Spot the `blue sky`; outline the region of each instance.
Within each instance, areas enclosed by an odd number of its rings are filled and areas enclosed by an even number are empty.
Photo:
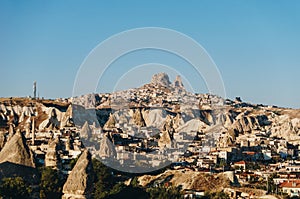
[[[0,88],[0,96],[27,96],[32,94],[32,81],[37,80],[40,95],[47,98],[68,97],[72,95],[73,84],[79,67],[89,52],[101,42],[114,34],[130,29],[150,26],[169,28],[183,33],[194,39],[203,46],[210,55],[218,67],[223,79],[228,97],[241,96],[243,100],[255,103],[271,104],[288,107],[300,108],[300,77],[300,1],[285,1],[258,0],[248,1],[200,1],[75,1],[30,1],[11,1],[1,0],[0,5],[0,65],[1,69]],[[99,92],[109,91],[109,85],[116,83],[108,80],[99,86]],[[149,82],[152,74],[148,73],[149,77],[145,76],[140,83]],[[207,92],[200,82],[197,92]]]

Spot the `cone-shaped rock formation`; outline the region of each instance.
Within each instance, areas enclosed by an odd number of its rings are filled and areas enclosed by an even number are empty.
[[[91,198],[91,193],[93,189],[93,185],[94,175],[91,158],[91,155],[87,149],[81,154],[73,169],[69,175],[66,182],[63,187],[63,199],[87,199]]]
[[[23,134],[19,132],[18,132],[13,135],[13,136],[4,146],[0,153],[0,163],[7,162],[23,165],[31,167],[35,167],[35,163],[33,154],[31,150],[29,148],[26,143],[26,140]]]

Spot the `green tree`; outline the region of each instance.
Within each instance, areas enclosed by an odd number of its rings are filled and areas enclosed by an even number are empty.
[[[204,198],[207,199],[230,199],[230,197],[225,193],[221,191],[222,192],[205,192],[205,194]]]
[[[164,198],[173,199],[178,199],[182,198],[182,196],[179,189],[174,187],[167,188],[163,187],[154,187],[156,188],[151,188],[147,189],[147,191],[150,195],[150,198],[148,199],[166,199]]]
[[[76,158],[71,160],[69,164],[71,169],[71,171],[74,167],[78,159],[78,157]]]
[[[147,199],[149,198],[149,194],[143,188],[139,187],[134,187],[131,185],[127,186],[122,183],[118,183],[118,184],[114,186],[113,190],[111,191],[109,196],[106,197],[106,199],[119,199],[128,198],[143,199]]]
[[[40,198],[43,199],[50,199],[61,198],[62,193],[62,189],[64,181],[61,178],[57,170],[55,170],[49,167],[44,167],[41,172],[40,191]]]
[[[230,198],[226,193],[222,192],[217,192],[214,197],[211,198],[214,199],[230,199]]]
[[[94,191],[93,192],[93,197],[101,199],[107,197],[114,186],[115,184],[114,180],[114,176],[112,174],[112,170],[103,164],[103,163],[96,159],[93,159],[92,162],[95,175],[94,187],[95,187]]]
[[[138,178],[136,175],[132,180],[130,184],[134,187],[139,187],[139,183]]]
[[[227,166],[226,160],[222,159],[218,162],[220,163],[215,166],[220,167],[222,168],[226,166]]]
[[[25,199],[30,198],[30,194],[32,193],[32,189],[26,183],[21,177],[17,177],[13,178],[3,178],[0,183],[0,195],[4,198],[8,198],[12,199],[17,198],[23,198]]]

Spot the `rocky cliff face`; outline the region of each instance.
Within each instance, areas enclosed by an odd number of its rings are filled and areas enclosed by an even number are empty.
[[[80,156],[75,165],[73,169],[69,175],[66,182],[63,187],[63,199],[87,199],[91,198],[91,194],[93,187],[93,183],[94,177],[92,164],[91,159],[91,154],[87,151],[89,150],[85,150]]]

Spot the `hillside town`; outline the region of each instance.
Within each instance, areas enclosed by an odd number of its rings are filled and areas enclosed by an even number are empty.
[[[226,99],[210,94],[196,94],[186,90],[179,75],[172,84],[167,74],[160,73],[153,76],[151,82],[141,87],[112,93],[90,94],[64,99],[46,100],[36,96],[24,98],[1,98],[0,103],[0,175],[1,179],[20,175],[28,180],[34,189],[38,181],[37,168],[42,167],[49,167],[62,173],[67,178],[62,188],[62,198],[92,198],[93,182],[92,159],[100,160],[104,165],[117,171],[135,174],[138,186],[143,187],[178,187],[182,198],[206,198],[208,192],[222,192],[229,198],[300,198],[300,159],[299,155],[300,133],[300,110],[243,102],[240,96],[233,100]],[[123,184],[129,184],[134,177],[127,177]],[[39,198],[38,194],[32,194],[32,198]]]

